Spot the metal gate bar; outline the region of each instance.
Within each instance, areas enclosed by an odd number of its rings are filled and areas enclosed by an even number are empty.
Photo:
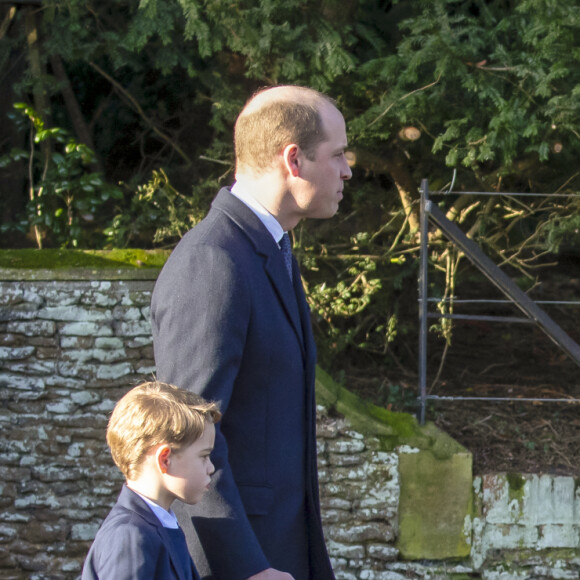
[[[578,399],[542,399],[467,397],[441,397],[427,395],[426,384],[428,317],[441,316],[428,314],[428,227],[430,219],[504,295],[526,315],[526,319],[502,317],[494,317],[496,321],[513,322],[525,321],[534,323],[561,349],[580,366],[580,346],[526,294],[471,240],[461,231],[455,223],[451,222],[439,208],[429,200],[428,180],[424,179],[421,184],[420,229],[419,317],[420,330],[419,335],[419,375],[420,423],[424,425],[427,400],[508,400],[525,401],[580,402]],[[466,315],[442,315],[448,318],[466,318]],[[490,320],[491,317],[467,316],[471,319]]]

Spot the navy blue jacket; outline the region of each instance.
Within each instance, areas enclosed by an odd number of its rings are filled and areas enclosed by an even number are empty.
[[[188,554],[184,554],[179,545],[172,541],[169,534],[143,499],[124,485],[117,501],[99,529],[85,561],[82,573],[82,580],[199,580],[199,576]]]
[[[218,193],[206,218],[185,235],[171,255],[157,281],[152,300],[152,326],[158,379],[192,390],[220,404],[224,419],[217,425],[216,444],[212,460],[216,468],[211,490],[190,512],[199,537],[187,539],[202,578],[242,580],[270,566],[290,573],[298,580],[334,578],[326,550],[320,518],[316,462],[314,385],[316,354],[309,313],[295,259],[293,288],[278,245],[256,215],[225,188]]]

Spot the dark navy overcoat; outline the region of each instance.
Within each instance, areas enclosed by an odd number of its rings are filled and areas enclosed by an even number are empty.
[[[295,259],[292,285],[277,243],[256,215],[226,189],[220,190],[206,218],[185,235],[170,256],[157,281],[152,300],[152,326],[158,379],[192,390],[219,403],[224,417],[217,427],[215,452],[212,457],[216,470],[210,492],[191,511],[197,537],[188,538],[196,566],[203,578],[242,580],[268,567],[291,573],[296,580],[324,580],[334,578],[324,542],[319,509],[315,437],[315,397],[314,390],[316,355],[309,312]]]
[[[82,580],[199,580],[199,576],[191,560],[184,549],[180,552],[172,536],[173,530],[167,531],[143,499],[124,485],[117,501],[99,529],[85,561],[82,573]]]

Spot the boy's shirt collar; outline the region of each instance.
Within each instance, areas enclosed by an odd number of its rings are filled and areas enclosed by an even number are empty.
[[[139,496],[150,508],[161,524],[164,528],[175,529],[179,528],[178,520],[175,514],[171,509],[168,511],[163,508],[146,497],[139,493],[134,490],[131,490]]]

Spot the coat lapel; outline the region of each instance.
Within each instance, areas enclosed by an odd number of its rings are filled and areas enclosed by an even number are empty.
[[[192,577],[194,579],[199,578],[192,566],[191,577],[187,570],[182,569],[181,562],[174,543],[159,520],[143,500],[134,492],[124,484],[117,503],[123,507],[138,514],[145,521],[154,526],[168,551],[172,565],[178,578],[187,578]]]
[[[173,541],[164,527],[160,525],[158,528],[158,532],[167,548],[171,562],[177,573],[177,577],[179,578],[195,580],[199,577],[193,566],[189,562],[189,569],[184,569],[183,565],[184,563],[179,554],[175,542]],[[183,543],[186,547],[185,535],[183,538]]]
[[[276,291],[290,321],[300,343],[303,356],[305,356],[305,346],[301,319],[298,304],[298,299],[295,290],[286,270],[280,251],[274,242],[275,249],[273,254],[266,254],[265,269]]]
[[[256,250],[264,259],[264,268],[275,290],[298,339],[304,357],[306,357],[306,348],[303,330],[303,323],[298,305],[300,297],[296,293],[285,267],[279,247],[269,232],[256,215],[244,204],[224,188],[218,194],[212,205],[215,208],[225,212],[240,228],[253,244]],[[299,274],[294,277],[295,283],[300,281]],[[294,266],[296,271],[296,264],[294,259]]]

